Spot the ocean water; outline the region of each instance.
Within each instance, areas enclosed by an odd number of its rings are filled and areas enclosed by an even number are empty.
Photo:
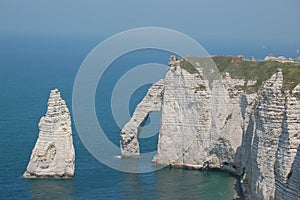
[[[77,71],[85,57],[100,40],[81,38],[27,37],[14,37],[0,38],[0,171],[0,199],[163,199],[225,199],[233,199],[235,178],[228,173],[217,171],[204,171],[168,168],[168,167],[151,173],[137,174],[124,173],[110,168],[102,164],[89,153],[81,142],[73,122],[73,136],[76,155],[76,173],[73,179],[23,179],[22,175],[26,168],[33,147],[38,135],[38,124],[40,117],[45,114],[49,93],[51,89],[58,87],[72,114],[72,90]],[[149,62],[166,63],[171,53],[151,50],[146,50],[126,55],[114,62],[106,72],[99,84],[106,87],[98,87],[96,95],[96,108],[98,120],[102,125],[109,139],[118,146],[120,129],[116,124],[110,111],[110,97],[115,83],[121,76],[133,66]],[[135,107],[143,97],[150,85],[144,85],[134,92],[131,99],[129,107],[131,114]],[[148,139],[141,139],[141,152],[152,151],[156,149],[157,135]]]

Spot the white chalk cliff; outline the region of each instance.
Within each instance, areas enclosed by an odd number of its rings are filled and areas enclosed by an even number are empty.
[[[291,91],[283,91],[284,78],[282,70],[278,69],[274,75],[264,82],[261,89],[257,92],[246,93],[244,88],[256,84],[256,80],[248,80],[232,78],[230,74],[224,72],[221,80],[215,80],[211,85],[200,69],[192,73],[182,65],[184,60],[177,60],[171,57],[165,79],[153,85],[146,96],[138,106],[130,122],[121,131],[121,151],[122,157],[135,157],[139,155],[138,135],[142,123],[150,112],[161,110],[161,124],[156,154],[153,159],[153,163],[200,169],[208,166],[228,170],[240,176],[243,190],[247,199],[300,199],[300,83]],[[190,59],[191,64],[197,65]],[[149,97],[149,93],[156,94]]]
[[[293,94],[298,93],[297,86],[291,93],[282,91],[283,81],[283,76],[281,70],[278,70],[263,86],[259,92],[256,99],[252,114],[253,118],[252,129],[250,133],[252,138],[251,147],[251,151],[248,158],[248,165],[246,165],[243,183],[244,190],[250,198],[259,199],[300,199],[300,182],[299,169],[294,166],[299,166],[300,124],[300,101]]]
[[[73,177],[75,168],[74,164],[75,158],[75,153],[73,145],[72,133],[71,124],[70,114],[65,102],[60,96],[60,92],[56,89],[53,89],[50,94],[46,115],[41,118],[39,124],[39,135],[35,145],[32,151],[29,163],[25,172],[23,176],[26,178],[43,177]]]

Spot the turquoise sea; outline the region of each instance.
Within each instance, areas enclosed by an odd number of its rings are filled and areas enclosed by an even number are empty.
[[[90,154],[83,145],[80,140],[73,122],[73,135],[76,154],[76,173],[73,179],[23,179],[22,175],[26,168],[33,147],[38,135],[38,124],[40,117],[45,114],[50,89],[58,88],[66,102],[71,112],[73,83],[78,69],[86,56],[102,39],[39,37],[17,36],[19,37],[2,37],[0,43],[0,175],[0,199],[163,199],[199,199],[203,200],[224,199],[233,199],[235,178],[229,174],[218,171],[206,171],[166,168],[151,173],[135,174],[120,172],[103,165]],[[119,129],[113,119],[110,108],[110,97],[115,82],[127,71],[133,66],[150,62],[166,63],[171,53],[151,50],[145,50],[140,52],[134,52],[123,57],[114,62],[101,81],[106,87],[98,88],[96,98],[96,109],[99,122],[103,125],[109,139],[118,146],[120,129]],[[129,104],[131,113],[150,86],[146,85],[136,90]],[[156,149],[157,136],[148,139],[141,140],[142,152],[152,151]]]

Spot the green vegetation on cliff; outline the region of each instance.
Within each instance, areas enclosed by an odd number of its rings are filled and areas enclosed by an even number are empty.
[[[263,82],[270,78],[276,72],[278,68],[282,69],[284,80],[283,90],[292,90],[300,81],[300,62],[290,63],[283,63],[275,61],[247,61],[242,59],[238,57],[224,56],[217,56],[212,58],[213,59],[221,73],[228,72],[231,76],[233,78],[249,80],[257,80],[257,82],[254,86],[250,86],[247,88],[245,88],[247,92],[255,92],[261,87]]]
[[[183,59],[180,63],[180,67],[184,69],[188,72],[192,74],[195,74],[200,72],[196,69],[196,68],[195,66],[185,59]]]
[[[264,81],[268,80],[273,74],[275,74],[278,68],[282,69],[284,80],[282,91],[286,91],[287,90],[292,91],[295,86],[300,83],[300,61],[283,63],[276,61],[248,61],[243,59],[239,57],[225,56],[218,56],[212,57],[212,61],[209,57],[204,57],[200,58],[191,56],[186,58],[181,61],[180,66],[187,71],[192,74],[199,73],[197,69],[196,62],[200,68],[200,65],[205,76],[208,73],[211,77],[210,71],[212,70],[207,68],[212,66],[213,60],[221,74],[228,72],[232,78],[236,79],[253,80],[257,81],[255,85],[249,86],[245,86],[238,88],[243,90],[248,93],[257,92],[261,87]]]

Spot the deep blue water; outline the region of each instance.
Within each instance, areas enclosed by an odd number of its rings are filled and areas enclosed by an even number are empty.
[[[208,172],[192,170],[165,168],[154,172],[142,174],[133,174],[116,171],[102,164],[90,155],[80,140],[73,123],[73,135],[76,154],[76,176],[71,179],[23,179],[22,175],[26,168],[33,147],[38,135],[38,124],[40,117],[45,114],[48,96],[51,89],[58,87],[71,112],[73,83],[78,69],[86,56],[100,40],[96,40],[80,38],[39,38],[19,37],[17,38],[0,38],[0,171],[0,199],[232,199],[235,179],[231,176],[223,172],[213,171]],[[115,123],[110,111],[110,98],[113,86],[120,76],[134,65],[150,62],[166,63],[170,54],[166,52],[147,50],[140,52],[134,52],[119,59],[107,70],[106,74],[99,84],[103,84],[107,87],[99,87],[96,96],[96,110],[99,121],[103,126],[108,137],[112,142],[118,145],[120,130]],[[145,85],[137,90],[131,98],[129,108],[131,112],[147,91],[150,85]],[[142,152],[152,151],[156,149],[157,136],[141,140]]]

